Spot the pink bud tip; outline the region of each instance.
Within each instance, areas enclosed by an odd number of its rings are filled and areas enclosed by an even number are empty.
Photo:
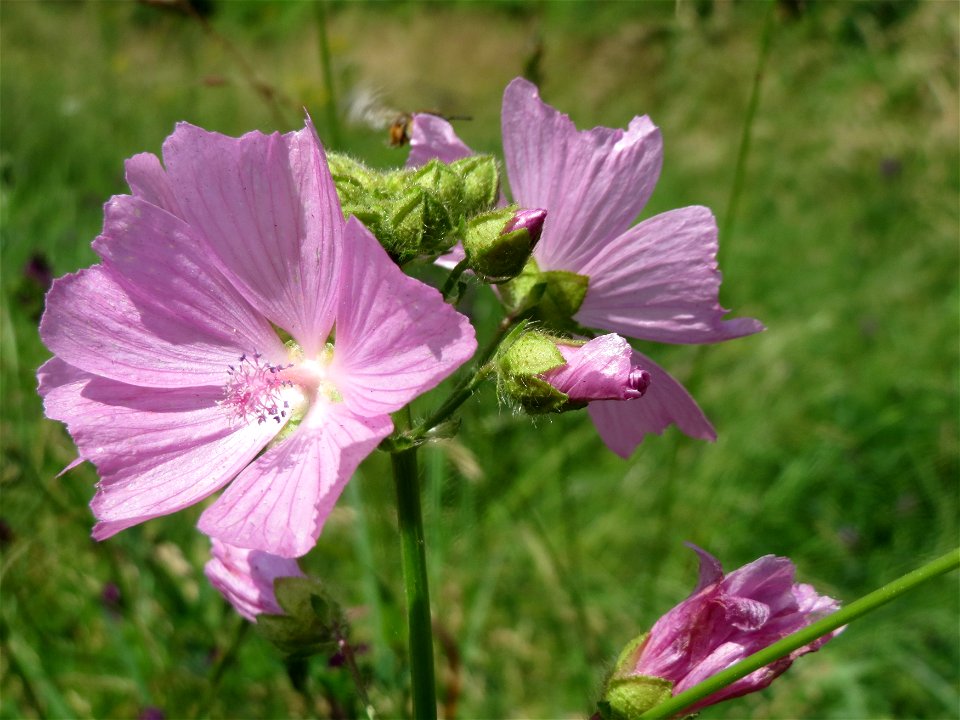
[[[542,233],[543,226],[547,213],[545,209],[520,209],[514,215],[506,224],[500,234],[506,234],[521,229],[526,229],[530,236],[530,242],[531,248],[538,242]]]
[[[633,367],[630,372],[627,383],[629,390],[633,392],[632,397],[642,397],[646,392],[651,382],[651,377],[649,372],[639,367]]]

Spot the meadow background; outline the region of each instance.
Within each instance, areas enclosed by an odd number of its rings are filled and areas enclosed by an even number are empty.
[[[94,471],[87,465],[56,478],[75,453],[62,425],[43,419],[34,371],[47,356],[36,330],[48,279],[89,265],[105,199],[125,191],[121,161],[139,151],[157,152],[178,119],[227,133],[296,129],[307,107],[328,146],[356,153],[380,166],[400,165],[407,152],[386,147],[386,130],[346,121],[351,99],[376,91],[387,109],[469,115],[456,129],[474,149],[499,153],[499,98],[507,81],[522,73],[540,83],[544,99],[571,114],[580,127],[623,125],[647,112],[664,132],[665,160],[660,183],[644,216],[692,203],[712,206],[721,223],[722,302],[738,315],[761,318],[768,332],[716,347],[644,347],[689,387],[720,432],[715,445],[691,440],[674,431],[647,440],[628,462],[605,450],[583,412],[531,421],[498,407],[491,387],[465,407],[460,437],[422,452],[428,545],[443,711],[461,718],[586,718],[616,651],[693,588],[697,567],[685,539],[711,550],[730,570],[768,552],[792,557],[803,580],[846,603],[951,548],[958,540],[958,4],[949,1],[777,2],[333,3],[205,1],[191,15],[162,2],[0,2],[0,171],[2,439],[0,716],[5,717],[339,717],[352,712],[347,674],[318,657],[307,667],[291,666],[228,607],[201,575],[209,544],[193,527],[201,508],[149,522],[99,545],[89,538]],[[768,691],[704,711],[703,717],[933,718],[958,717],[958,581],[952,573],[856,623],[818,654],[805,657]],[[386,718],[405,712],[404,617],[389,461],[380,453],[361,466],[307,562],[348,610],[375,701]],[[467,298],[484,335],[496,320],[496,305],[484,289]],[[321,37],[326,30],[334,94],[325,81]],[[757,69],[762,70],[753,116],[748,111]]]

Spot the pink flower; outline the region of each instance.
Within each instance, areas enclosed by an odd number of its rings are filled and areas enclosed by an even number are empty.
[[[211,558],[204,567],[205,574],[210,582],[241,615],[252,622],[256,622],[256,616],[263,613],[274,614],[284,614],[275,596],[274,581],[280,577],[304,577],[296,560],[281,557],[260,551],[241,548],[212,539]]]
[[[656,622],[637,652],[632,674],[665,679],[673,683],[672,693],[676,695],[790,634],[839,609],[838,601],[817,594],[812,586],[794,583],[795,567],[789,559],[767,555],[725,576],[718,560],[702,549],[691,546],[700,556],[700,579],[693,593]],[[706,706],[765,688],[789,667],[797,657],[816,650],[841,631],[837,630],[798,650],[787,657],[750,674],[688,709],[693,712]]]
[[[593,339],[583,344],[568,344],[557,341],[556,346],[567,364],[543,374],[543,378],[555,388],[569,396],[571,401],[590,402],[605,400],[625,401],[643,397],[650,383],[650,375],[646,370],[632,363],[632,350],[626,340],[615,334],[607,334]]]
[[[441,381],[474,353],[476,342],[470,322],[443,302],[437,291],[403,274],[359,221],[344,222],[322,147],[312,127],[288,135],[251,133],[235,139],[181,123],[163,145],[164,168],[153,154],[136,155],[125,164],[132,195],[115,197],[106,204],[103,232],[92,244],[102,263],[57,280],[48,295],[40,336],[55,355],[38,373],[47,416],[65,422],[83,458],[96,464],[101,480],[91,506],[98,520],[93,536],[101,540],[137,523],[187,507],[231,484],[200,518],[199,529],[222,542],[287,557],[303,556],[313,545],[340,492],[361,460],[393,429],[389,415]]]
[[[760,322],[747,318],[727,320],[718,300],[720,274],[716,266],[717,226],[711,211],[704,207],[688,207],[666,212],[630,227],[653,192],[662,165],[662,143],[659,131],[646,116],[634,118],[625,131],[601,127],[578,132],[571,119],[540,100],[536,86],[517,77],[505,89],[502,113],[504,154],[514,202],[525,207],[544,208],[548,213],[542,235],[532,255],[541,271],[566,271],[589,277],[587,292],[574,317],[577,323],[639,339],[682,344],[718,342],[762,331]],[[588,410],[606,444],[617,454],[628,457],[648,432],[658,434],[673,423],[691,437],[715,440],[715,431],[694,400],[679,383],[647,357],[634,350],[633,363],[650,371],[651,385],[642,403],[593,402]],[[411,161],[415,164],[434,156],[448,162],[471,153],[445,120],[434,116],[416,115],[413,126]]]

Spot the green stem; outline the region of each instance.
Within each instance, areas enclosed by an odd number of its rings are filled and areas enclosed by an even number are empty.
[[[853,602],[834,613],[784,638],[644,713],[640,718],[659,719],[682,715],[682,711],[725,687],[757,670],[876,609],[925,582],[960,567],[960,547]]]
[[[437,712],[432,632],[424,535],[417,461],[417,448],[413,447],[391,455],[397,496],[397,510],[401,544],[401,556],[407,606],[409,637],[408,643],[413,701],[413,716],[418,720],[436,720]],[[409,406],[395,416],[398,421],[410,425]]]
[[[330,134],[331,146],[340,148],[341,135],[339,124],[336,94],[334,84],[331,57],[327,29],[327,19],[326,6],[327,0],[318,0],[314,5],[317,26],[319,51],[323,75],[327,93],[326,101],[324,105],[328,130]]]
[[[740,141],[731,190],[719,237],[723,240],[723,249],[729,246],[731,234],[733,230],[735,214],[744,182],[746,161],[749,154],[753,126],[759,101],[760,85],[765,69],[771,42],[775,1],[767,0],[767,11],[761,41],[761,45]]]
[[[443,402],[439,408],[422,420],[411,430],[405,435],[408,440],[415,443],[421,439],[433,428],[443,422],[472,395],[475,390],[492,370],[489,361],[509,331],[514,328],[517,319],[509,316],[502,320],[495,334],[478,355],[473,373],[466,375],[454,389],[450,396]]]
[[[465,257],[451,270],[444,284],[440,290],[444,300],[449,300],[449,296],[455,287],[459,279],[468,267],[468,261]]]

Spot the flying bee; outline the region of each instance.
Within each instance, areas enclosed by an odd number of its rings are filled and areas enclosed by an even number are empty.
[[[448,121],[457,120],[472,120],[469,116],[448,115],[436,110],[399,111],[390,107],[384,102],[381,93],[365,88],[359,88],[352,93],[348,101],[347,119],[351,124],[364,126],[377,130],[387,129],[388,135],[388,143],[390,147],[402,147],[410,142],[414,114],[429,114],[438,116]]]

